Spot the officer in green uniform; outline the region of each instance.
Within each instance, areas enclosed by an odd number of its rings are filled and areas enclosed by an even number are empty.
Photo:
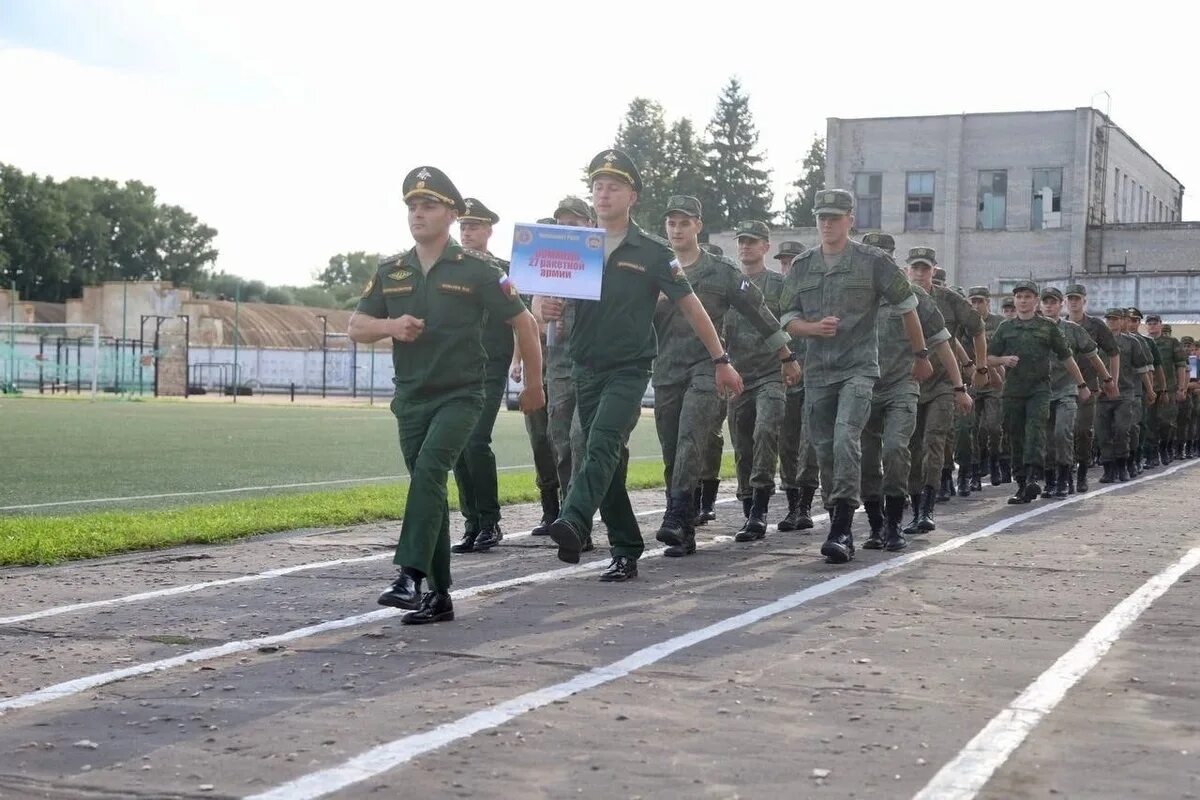
[[[780,311],[783,276],[766,268],[765,258],[770,248],[769,229],[765,222],[747,219],[736,228],[741,292],[748,293],[754,288],[762,298],[760,307],[726,315],[724,323],[725,340],[734,365],[742,376],[745,388],[742,394],[728,402],[729,427],[734,447],[738,496],[746,513],[746,523],[734,539],[743,542],[762,538],[766,533],[769,502],[775,488],[774,478],[779,456],[779,443],[786,407],[786,387],[799,383],[801,373],[796,357],[790,348],[790,337],[780,329],[763,324],[766,319],[775,320]],[[693,282],[702,299],[705,293]]]
[[[512,328],[502,319],[488,319],[485,323],[482,339],[487,358],[484,369],[484,403],[481,415],[454,467],[460,510],[465,522],[463,538],[450,549],[456,553],[485,552],[500,542],[503,536],[499,522],[501,517],[495,454],[490,446],[496,418],[503,400],[514,351]],[[499,216],[479,200],[467,196],[464,200],[464,212],[459,218],[460,239],[465,249],[485,253],[507,274],[509,262],[493,257],[488,248],[488,243],[495,223],[499,221]]]
[[[788,505],[788,512],[777,524],[777,530],[783,532],[812,529],[813,525],[811,514],[812,501],[819,486],[819,470],[815,453],[803,424],[804,389],[802,380],[786,387],[786,403],[779,444],[780,462],[780,485],[784,490]],[[793,260],[807,249],[799,241],[783,241],[775,257],[780,275],[787,276]],[[803,365],[804,339],[793,336],[789,346]]]
[[[1140,333],[1140,327],[1143,315],[1137,307],[1128,307],[1125,323],[1126,330],[1138,339],[1146,350],[1153,364],[1152,379],[1154,390],[1144,404],[1138,404],[1135,414],[1135,425],[1131,432],[1131,458],[1134,475],[1140,475],[1145,468],[1155,466],[1157,461],[1157,452],[1150,444],[1150,422],[1153,417],[1155,407],[1161,402],[1165,384],[1165,371],[1161,356],[1153,340]],[[1155,450],[1154,463],[1149,458],[1151,450]]]
[[[992,486],[1000,485],[1000,396],[995,386],[1000,380],[999,374],[988,367],[985,361],[971,366],[972,385],[967,388],[974,402],[973,412],[956,417],[956,457],[960,465],[970,464],[971,482],[970,491],[980,491],[982,471],[986,466]],[[968,288],[967,299],[983,322],[985,337],[989,343],[1004,317],[991,311],[990,290],[985,285]],[[973,378],[977,374],[985,382],[981,387]]]
[[[532,304],[535,315],[545,327],[544,347],[545,383],[547,394],[546,421],[546,437],[550,445],[555,466],[557,491],[552,498],[542,493],[543,516],[541,523],[530,532],[536,536],[549,535],[549,527],[561,512],[561,503],[569,486],[573,469],[582,459],[583,437],[576,406],[568,347],[575,316],[575,301],[537,296]],[[560,201],[549,223],[573,227],[595,227],[594,212],[586,202],[579,197],[569,196]],[[547,307],[551,308],[556,318],[550,323],[543,318]],[[590,535],[586,538],[582,552],[594,549]]]
[[[1080,494],[1088,490],[1087,473],[1093,457],[1095,418],[1100,391],[1104,388],[1111,392],[1116,386],[1119,378],[1120,356],[1114,335],[1105,320],[1087,314],[1087,290],[1084,284],[1069,284],[1065,290],[1069,321],[1079,325],[1090,335],[1097,344],[1099,353],[1105,360],[1109,379],[1106,383],[1100,380],[1101,374],[1088,361],[1078,364],[1093,395],[1088,402],[1079,404],[1076,420],[1075,446],[1076,468],[1075,488]]]
[[[1056,323],[1036,314],[1040,289],[1033,280],[1018,281],[1014,288],[1017,317],[1001,323],[993,338],[993,352],[988,356],[989,365],[1006,368],[1003,402],[1003,417],[1018,487],[1009,504],[1028,503],[1039,496],[1046,442],[1046,425],[1049,415],[1051,357],[1062,361],[1075,384],[1079,400],[1086,401],[1090,395],[1072,355],[1066,340]]]
[[[917,524],[910,532],[935,530],[932,514],[936,495],[935,486],[942,485],[946,499],[951,495],[952,475],[943,464],[947,444],[954,426],[955,401],[954,386],[962,384],[962,369],[955,360],[953,368],[945,371],[939,363],[935,364],[934,377],[921,383],[915,428],[910,445],[911,463],[909,490]],[[932,273],[936,266],[936,252],[930,247],[914,247],[909,250],[906,262],[910,281],[924,289],[938,306],[952,340],[970,337],[975,349],[975,361],[967,363],[973,368],[974,363],[986,363],[987,340],[982,319],[965,298],[932,280]]]
[[[1167,465],[1174,459],[1179,411],[1187,396],[1187,376],[1188,358],[1183,345],[1165,331],[1161,316],[1157,314],[1149,314],[1145,319],[1148,335],[1154,342],[1163,365],[1164,375],[1164,392],[1156,406],[1153,428],[1157,446],[1157,460],[1163,465]]]
[[[1045,464],[1046,480],[1043,498],[1055,497],[1064,498],[1074,492],[1075,440],[1077,406],[1076,391],[1066,370],[1059,364],[1051,363],[1050,416]],[[1109,397],[1116,397],[1116,388],[1104,362],[1099,355],[1096,341],[1082,326],[1060,317],[1063,299],[1063,293],[1053,286],[1041,290],[1041,309],[1046,320],[1056,321],[1067,342],[1082,373],[1084,364],[1104,379],[1101,383]]]
[[[1107,309],[1105,320],[1117,349],[1116,396],[1107,391],[1097,402],[1095,434],[1100,452],[1100,460],[1104,471],[1100,483],[1123,482],[1129,480],[1132,458],[1130,454],[1130,431],[1135,421],[1135,407],[1140,403],[1135,389],[1139,384],[1152,398],[1153,387],[1150,375],[1152,366],[1145,348],[1141,342],[1125,331],[1127,312],[1125,308],[1116,307]]]
[[[601,581],[625,581],[637,576],[637,561],[645,546],[625,488],[628,437],[640,416],[640,407],[658,348],[653,321],[660,292],[680,306],[714,364],[717,392],[741,393],[741,379],[731,365],[717,333],[666,242],[641,230],[629,216],[643,185],[637,165],[625,154],[614,148],[598,153],[587,168],[597,217],[605,232],[605,261],[600,301],[579,301],[570,346],[577,405],[586,442],[583,460],[572,480],[560,517],[551,527],[550,536],[558,546],[558,558],[576,564],[597,508],[606,525],[613,558]],[[668,544],[683,545],[682,538]]]
[[[901,307],[906,336],[917,359],[915,366],[918,380],[932,376],[928,355],[916,310],[917,302],[903,273],[884,252],[849,239],[853,221],[853,196],[845,190],[827,189],[816,193],[814,205],[821,245],[794,259],[785,285],[784,322],[790,335],[805,337],[805,427],[810,431],[819,463],[826,502],[832,504],[830,532],[820,551],[832,563],[845,563],[853,557],[852,519],[859,502],[861,483],[861,434],[870,413],[874,385],[880,374],[875,323],[881,298]]]
[[[453,467],[482,414],[486,393],[482,378],[488,358],[480,335],[487,321],[506,320],[517,335],[522,355],[532,374],[519,400],[525,414],[544,405],[537,323],[517,295],[517,290],[497,262],[485,253],[462,248],[450,238],[450,226],[467,207],[451,180],[435,167],[421,166],[411,171],[402,183],[414,249],[383,261],[368,284],[349,325],[348,336],[361,345],[391,338],[396,388],[391,410],[397,416],[400,445],[410,480],[401,533],[393,562],[402,568],[391,588],[379,597],[379,604],[414,610],[402,619],[408,625],[452,620],[447,472]],[[421,584],[427,579],[430,591],[422,595]]]
[[[693,494],[701,479],[704,456],[720,422],[719,409],[726,401],[716,393],[714,365],[681,306],[661,296],[653,319],[659,345],[653,373],[655,422],[664,461],[664,482],[667,488],[667,507],[656,538],[669,545],[664,554],[670,556],[685,556],[695,551]],[[732,315],[727,313],[732,308],[749,317],[755,330],[776,338],[788,355],[786,335],[781,331],[777,318],[765,307],[760,289],[744,278],[735,265],[723,257],[710,255],[699,248],[698,235],[702,229],[700,200],[690,196],[671,196],[663,216],[668,243],[714,327],[720,330]],[[734,366],[745,379],[745,374],[734,360]]]

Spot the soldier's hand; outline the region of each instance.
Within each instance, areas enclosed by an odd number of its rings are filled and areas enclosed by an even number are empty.
[[[1118,396],[1118,390],[1115,379],[1105,382],[1102,386],[1102,388],[1108,398],[1113,399]]]
[[[393,338],[403,342],[411,342],[416,340],[423,332],[425,325],[424,320],[406,314],[391,320],[390,331]]]
[[[955,405],[961,413],[966,414],[971,412],[974,404],[973,400],[965,391],[961,392],[955,391]]]
[[[544,387],[540,382],[525,385],[519,397],[519,407],[522,412],[527,415],[531,414],[543,408],[546,404],[546,399]]]
[[[721,364],[716,367],[715,373],[716,387],[719,395],[726,398],[740,395],[745,390],[742,378],[735,368],[729,364]]]
[[[523,373],[523,364],[520,362],[514,362],[511,367],[509,375],[512,380],[517,383],[521,382]]]
[[[800,382],[802,375],[802,371],[798,362],[790,361],[782,364],[781,369],[784,382],[787,386],[795,386]]]
[[[985,389],[988,387],[990,380],[990,373],[973,370],[972,385],[975,389]]]
[[[923,382],[930,379],[934,373],[934,369],[928,358],[915,358],[911,373],[914,380],[918,382]]]
[[[559,298],[547,297],[542,297],[540,304],[540,313],[542,320],[547,322],[561,320],[565,304],[564,300]]]
[[[1019,357],[1015,355],[1010,355],[1001,357],[1001,364],[1006,368],[1015,368],[1019,363]]]
[[[1077,398],[1079,403],[1087,403],[1091,396],[1091,390],[1085,386],[1078,390],[1078,394]]]
[[[1186,399],[1187,395],[1187,389],[1182,387],[1177,390],[1176,397],[1177,402],[1182,402]]]
[[[826,316],[816,324],[815,335],[819,337],[830,338],[836,335],[840,318],[833,316]]]

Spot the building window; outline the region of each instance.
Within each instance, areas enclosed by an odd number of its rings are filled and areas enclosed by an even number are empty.
[[[1052,168],[1050,169],[1033,169],[1032,176],[1031,228],[1035,230],[1061,228],[1062,168]]]
[[[854,181],[854,192],[856,196],[855,213],[855,224],[858,229],[865,230],[881,229],[882,173],[856,173]]]
[[[978,202],[977,227],[982,230],[1006,230],[1006,222],[1007,172],[1003,170],[980,171],[977,196]]]
[[[933,230],[933,215],[935,176],[935,172],[911,172],[906,175],[906,199],[905,230]]]

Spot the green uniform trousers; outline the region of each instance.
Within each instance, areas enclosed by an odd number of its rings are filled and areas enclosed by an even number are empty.
[[[654,417],[664,465],[664,485],[672,492],[692,492],[703,476],[705,461],[715,432],[721,424],[721,408],[725,403],[717,393],[712,376],[702,376],[685,382],[655,386],[654,403]]]
[[[1132,426],[1137,401],[1132,399],[1118,399],[1110,400],[1106,399],[1096,402],[1095,435],[1100,447],[1100,461],[1104,463],[1126,458],[1130,455],[1130,438],[1129,431]]]
[[[569,486],[574,470],[582,460],[584,440],[577,410],[573,381],[568,377],[547,379],[547,397],[548,438],[552,447],[560,493],[564,496]]]
[[[1175,440],[1180,405],[1177,402],[1175,391],[1160,395],[1154,408],[1153,421],[1154,432],[1153,441],[1160,447]]]
[[[975,453],[978,457],[977,463],[981,463],[985,456],[999,458],[1003,452],[1001,441],[1002,423],[1002,399],[996,392],[989,392],[984,394],[975,396],[974,401],[975,405],[971,414],[974,424]]]
[[[700,480],[718,480],[720,476],[721,465],[725,442],[723,434],[727,413],[727,405],[723,402],[718,412],[718,419],[711,436],[707,439],[703,449],[704,455],[700,476]]]
[[[945,463],[945,447],[953,425],[954,399],[952,394],[944,393],[917,405],[916,423],[910,443],[911,463],[908,484],[910,494],[919,494],[926,485],[936,488],[940,485],[941,471]]]
[[[487,525],[497,524],[501,518],[495,455],[491,447],[493,430],[507,384],[509,361],[496,359],[486,362],[483,386],[483,405],[478,420],[454,466],[454,473],[458,491],[460,511],[465,520],[465,531],[477,532]]]
[[[1051,401],[1046,454],[1044,462],[1046,467],[1059,466],[1064,467],[1073,466],[1075,462],[1075,433],[1078,405],[1077,397],[1072,396]]]
[[[804,390],[789,391],[786,396],[784,417],[779,447],[780,457],[780,485],[782,489],[819,488],[819,470],[816,460],[815,451],[811,448],[803,422]]]
[[[783,381],[771,381],[748,390],[728,401],[729,427],[733,445],[737,480],[737,498],[750,499],[754,489],[765,489],[770,493],[774,493],[776,468],[779,461],[779,444],[786,408],[786,395]]]
[[[1049,387],[1026,396],[1010,396],[1007,392],[1003,399],[1004,430],[1008,440],[1014,476],[1026,477],[1030,467],[1042,467],[1045,453],[1049,412]]]
[[[394,557],[394,564],[415,569],[425,574],[431,589],[444,592],[450,589],[450,544],[447,476],[461,454],[482,413],[482,394],[475,389],[426,400],[393,400],[391,408],[397,418],[400,446],[410,478],[400,536]]]
[[[1075,461],[1090,465],[1094,448],[1097,423],[1097,414],[1099,400],[1097,396],[1103,391],[1094,392],[1086,403],[1077,403],[1077,408],[1075,432]]]
[[[875,377],[856,376],[827,386],[806,386],[804,424],[816,453],[825,503],[829,505],[844,500],[853,508],[858,508],[861,485],[861,442],[863,429],[870,415]]]
[[[862,435],[862,498],[881,501],[884,496],[906,496],[911,465],[910,443],[916,426],[919,390],[914,383],[901,383],[881,392],[875,392],[870,415]]]
[[[599,371],[577,364],[573,371],[578,411],[585,441],[582,461],[577,468],[564,502],[561,516],[582,533],[591,533],[593,517],[597,510],[606,526],[612,555],[639,558],[644,549],[644,542],[625,487],[628,458],[627,441],[640,417],[641,401],[650,377],[649,369],[632,366]]]
[[[1129,454],[1135,456],[1142,456],[1142,451],[1143,433],[1147,412],[1144,403],[1144,399],[1139,397],[1134,404],[1132,414],[1132,422],[1129,432]]]
[[[526,428],[532,452],[536,477],[536,485],[540,491],[556,489],[560,486],[554,449],[549,436],[549,423],[548,406],[544,407],[535,412],[524,416]]]
[[[979,426],[978,416],[974,409],[968,413],[956,413],[954,421],[953,439],[954,443],[954,458],[960,465],[981,464],[981,454],[980,443],[976,433]]]

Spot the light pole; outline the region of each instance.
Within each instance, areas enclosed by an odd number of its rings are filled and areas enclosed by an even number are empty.
[[[322,398],[326,398],[326,383],[327,349],[327,332],[328,320],[326,315],[316,315],[322,322],[322,379],[321,386],[322,390],[321,394]]]

